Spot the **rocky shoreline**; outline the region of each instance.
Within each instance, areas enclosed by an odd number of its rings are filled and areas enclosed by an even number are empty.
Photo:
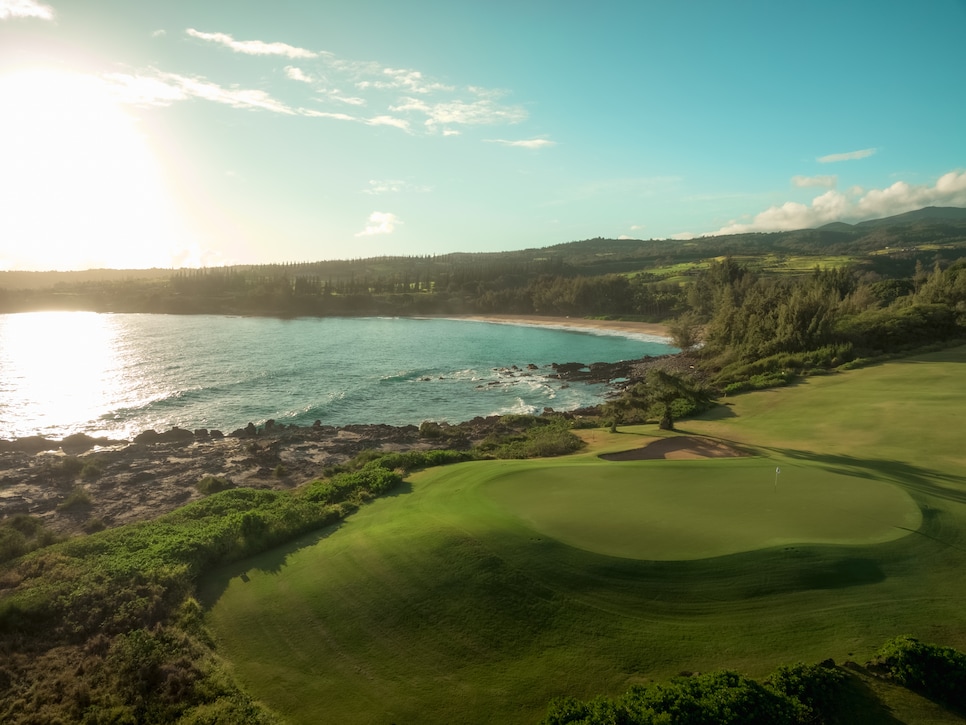
[[[57,441],[36,436],[0,441],[0,521],[22,513],[39,518],[47,529],[59,535],[72,535],[150,519],[204,496],[197,482],[212,475],[238,487],[290,489],[321,476],[327,468],[343,464],[365,450],[389,452],[438,448],[469,449],[492,435],[507,432],[499,416],[491,416],[453,425],[441,424],[431,437],[415,425],[397,426],[374,424],[327,426],[318,421],[312,426],[279,425],[270,420],[260,427],[252,424],[226,434],[218,430],[174,428],[165,432],[146,431],[127,441],[76,434]],[[616,394],[626,385],[643,377],[646,368],[656,366],[686,371],[690,366],[681,355],[609,363],[568,363],[554,366],[554,376],[569,382],[603,382],[611,385]],[[568,416],[597,415],[597,407],[563,413]]]

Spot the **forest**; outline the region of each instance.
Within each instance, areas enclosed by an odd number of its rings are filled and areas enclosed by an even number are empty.
[[[727,258],[757,276],[786,280],[785,285],[818,269],[850,268],[857,289],[869,290],[851,298],[854,304],[887,302],[910,291],[905,285],[966,255],[966,209],[931,209],[853,226],[840,224],[816,230],[707,237],[690,240],[610,240],[599,238],[518,251],[375,258],[175,270],[92,270],[85,272],[0,272],[0,312],[52,309],[186,314],[195,313],[291,316],[522,314],[604,317],[664,321],[693,310],[704,315],[708,302],[689,299],[688,287],[708,280],[701,275],[715,262]]]

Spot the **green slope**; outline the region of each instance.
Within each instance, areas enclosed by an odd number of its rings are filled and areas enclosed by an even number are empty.
[[[966,349],[822,378],[795,387],[736,397],[710,417],[685,424],[688,431],[737,442],[761,452],[758,459],[607,464],[588,453],[562,462],[488,462],[431,470],[413,478],[411,488],[366,507],[344,525],[214,576],[206,585],[210,625],[220,649],[248,690],[293,722],[534,722],[554,695],[618,694],[635,681],[727,667],[758,677],[792,660],[863,659],[887,639],[901,632],[962,648],[966,643],[965,585],[960,575],[966,562],[966,457],[959,439],[966,392],[961,382]],[[731,472],[761,464],[765,478],[763,495],[774,495],[773,469],[783,467],[778,494],[787,495],[795,476],[831,482],[831,491],[861,490],[835,542],[799,529],[779,546],[690,560],[647,560],[647,547],[613,556],[593,552],[585,539],[559,540],[587,520],[598,533],[607,530],[607,507],[595,511],[586,501],[569,508],[585,518],[557,519],[556,528],[533,520],[540,499],[517,496],[530,481],[546,487],[552,470],[578,481],[612,481],[604,495],[615,515],[628,505],[627,478],[611,472],[642,472],[683,488],[714,475],[737,486]],[[668,488],[662,493],[666,519],[696,530],[727,532],[735,514],[722,505],[720,521],[704,512],[699,526]],[[883,519],[884,500],[907,525],[911,498],[921,512],[919,531],[885,542],[897,521]],[[617,435],[596,433],[598,447],[641,446],[650,428]],[[803,519],[820,521],[826,497],[799,502]]]

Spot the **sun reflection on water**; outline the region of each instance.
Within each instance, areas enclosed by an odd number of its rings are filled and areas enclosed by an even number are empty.
[[[48,434],[52,431],[83,424],[109,413],[119,385],[123,384],[124,367],[119,355],[120,330],[114,316],[87,312],[46,312],[0,315],[0,438],[32,434]],[[23,429],[19,420],[33,421],[29,431]]]

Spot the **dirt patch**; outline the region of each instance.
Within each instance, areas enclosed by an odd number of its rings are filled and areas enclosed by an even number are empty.
[[[612,461],[655,460],[661,459],[679,460],[748,456],[748,452],[716,440],[692,436],[678,436],[658,439],[645,446],[631,450],[608,454],[601,454],[600,459]]]

